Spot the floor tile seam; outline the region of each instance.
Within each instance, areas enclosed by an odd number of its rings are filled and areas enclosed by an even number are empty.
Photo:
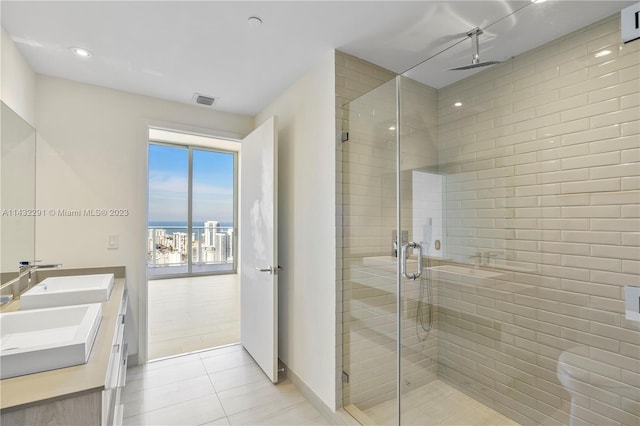
[[[222,369],[224,370],[232,368],[246,366],[255,363],[252,358],[247,359],[242,355],[235,355],[243,358],[241,359],[233,359],[229,361],[232,363],[239,363],[230,367],[224,368]],[[220,358],[230,357],[234,355],[234,353],[228,353],[217,356],[202,358],[203,361],[211,362],[215,362],[215,359],[219,357],[218,362],[220,362]]]
[[[176,404],[171,404],[166,406],[152,410],[147,411],[130,416],[124,416],[123,419],[131,419],[137,417],[142,417],[152,412],[161,410],[165,408],[170,407],[173,405],[178,405]],[[218,417],[213,419],[208,420],[202,423],[199,423],[199,425],[204,425],[208,423],[220,420],[224,417],[228,422],[228,418],[225,413],[222,417]],[[182,401],[185,402],[190,402],[188,401]],[[193,399],[197,399],[199,398],[195,398]]]
[[[200,367],[184,367],[192,363],[195,364],[197,360],[192,360],[184,363],[170,364],[165,367],[161,367],[153,368],[149,370],[140,370],[136,371],[131,374],[127,373],[127,382],[133,382],[141,380],[148,379],[152,376],[168,376],[173,373],[177,371],[181,373],[188,373],[190,368],[194,368],[198,369]],[[202,365],[202,370],[206,373],[206,369]],[[166,370],[168,371],[161,371]]]
[[[238,415],[247,411],[253,410],[259,407],[270,404],[274,403],[276,401],[283,401],[287,398],[281,398],[282,394],[276,394],[269,397],[268,400],[263,403],[257,405],[252,407],[235,412],[227,416],[229,417]],[[305,397],[301,394],[302,400],[292,402],[282,406],[278,408],[277,412],[273,413],[266,418],[270,417],[295,405],[302,402],[307,401]]]
[[[184,381],[195,379],[202,376],[203,375],[198,375],[200,376],[186,378],[183,380],[174,381],[160,384],[155,386],[145,387],[138,390],[132,390],[130,395],[134,395],[144,393],[151,392],[156,389],[166,386],[176,385],[177,384]]]
[[[211,371],[205,367],[206,370],[209,375],[211,374],[220,373],[230,370],[234,368],[243,367],[249,365],[250,365],[250,363],[248,364],[237,365],[235,366],[229,367],[218,370],[211,370]]]
[[[211,376],[220,372],[216,372],[214,373],[210,373],[208,374],[216,390],[216,392],[224,392],[239,388],[239,387],[246,386],[258,383],[259,382],[263,379],[263,378],[259,376],[257,380],[232,386],[227,388],[218,390],[219,389],[215,387],[215,383],[214,380]]]
[[[227,411],[218,394],[218,392],[212,379],[210,375],[208,374],[207,374],[209,382],[210,382],[221,408],[224,413],[224,416],[230,424],[228,420],[228,415]],[[204,367],[204,363],[202,359],[200,361],[202,362]]]
[[[157,389],[165,386],[174,385],[181,382],[197,379],[206,375],[207,374],[203,374],[195,377],[190,377],[183,380],[179,380],[175,382],[167,383],[160,385],[152,387],[142,389],[137,391],[134,391],[133,395],[139,394],[143,394],[145,395],[150,392],[154,389]],[[126,394],[123,398],[124,401],[129,403],[136,402],[136,400],[130,401],[126,401],[130,398]],[[215,388],[209,379],[209,381],[212,387],[212,392],[215,392]],[[141,399],[144,400],[144,398]],[[201,396],[197,397],[198,398]]]
[[[200,358],[204,361],[211,362],[221,362],[222,359],[225,358],[229,359],[231,356],[235,355],[236,357],[241,356],[233,353],[229,353],[216,356],[210,356],[212,357]],[[227,362],[232,363],[238,363],[233,367],[229,367],[231,368],[238,367],[250,364],[254,361],[251,359],[247,360],[243,359],[231,359]]]
[[[212,422],[216,422],[223,419],[227,420],[227,423],[230,424],[229,420],[227,416],[225,416],[212,420],[206,421],[208,422],[198,424],[198,426],[201,426],[206,425]]]
[[[133,373],[127,373],[127,381],[131,380],[132,381],[147,379],[153,376],[163,375],[168,373],[161,371],[164,370],[170,370],[174,371],[181,366],[195,361],[189,361],[182,364],[170,365],[166,367],[162,367],[154,368],[149,370],[132,372]]]
[[[263,417],[262,416],[262,420],[267,420],[267,421],[276,417],[283,414],[284,411],[293,407],[298,404],[302,404],[305,402],[309,402],[305,399],[295,402],[291,404],[281,407],[276,411]],[[255,406],[232,414],[227,417],[231,417],[238,416],[248,411],[253,410],[261,406]],[[316,417],[326,420],[319,412]],[[306,423],[300,423],[299,426],[306,425]],[[254,423],[257,425],[259,423]]]
[[[211,394],[202,395],[189,399],[163,405],[162,407],[154,408],[150,410],[144,411],[128,416],[125,415],[123,418],[129,418],[142,415],[148,413],[149,413],[177,405],[189,402],[215,394],[217,399],[219,400],[214,388]],[[224,409],[221,403],[221,407]],[[226,410],[225,415],[226,417]]]

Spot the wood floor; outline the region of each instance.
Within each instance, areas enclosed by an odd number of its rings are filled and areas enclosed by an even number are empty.
[[[460,425],[477,426],[517,426],[517,423],[459,391],[451,386],[439,380],[436,380],[402,395],[402,424],[426,426],[431,425],[447,425],[456,426]],[[391,400],[362,411],[368,417],[370,424],[387,425],[397,423],[396,400]]]
[[[240,344],[226,347],[157,361],[128,369],[127,380],[123,395],[124,411],[123,425],[293,425],[326,425],[330,424],[288,379],[276,385],[272,384]]]
[[[240,342],[240,280],[238,274],[155,280],[149,280],[148,285],[148,358],[152,360]]]

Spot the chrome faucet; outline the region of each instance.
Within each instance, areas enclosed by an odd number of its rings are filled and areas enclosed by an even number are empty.
[[[497,258],[500,254],[499,252],[489,251],[488,250],[485,254],[486,258],[486,264],[489,265],[493,264],[492,260],[493,258]]]
[[[482,262],[483,255],[482,254],[479,250],[476,254],[468,256],[467,257],[471,259],[474,259],[473,266],[474,266],[474,270],[477,269],[479,269],[479,267]],[[477,259],[477,261],[474,260]]]
[[[29,290],[31,286],[32,274],[33,269],[54,269],[61,268],[63,264],[34,264],[40,261],[29,262],[31,261],[20,261],[19,264],[19,280],[26,276],[27,278],[27,283],[26,290]]]

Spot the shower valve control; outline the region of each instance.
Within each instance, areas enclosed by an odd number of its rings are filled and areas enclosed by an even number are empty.
[[[408,230],[401,230],[401,238],[398,242],[397,230],[392,230],[392,246],[391,255],[394,257],[398,257],[398,251],[399,247],[406,245],[409,241],[408,234]]]

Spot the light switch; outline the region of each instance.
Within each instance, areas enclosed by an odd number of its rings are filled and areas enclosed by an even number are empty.
[[[118,249],[119,242],[119,238],[118,235],[109,235],[108,238],[107,248],[110,249]]]
[[[625,286],[625,317],[627,320],[631,320],[640,322],[640,287]]]

